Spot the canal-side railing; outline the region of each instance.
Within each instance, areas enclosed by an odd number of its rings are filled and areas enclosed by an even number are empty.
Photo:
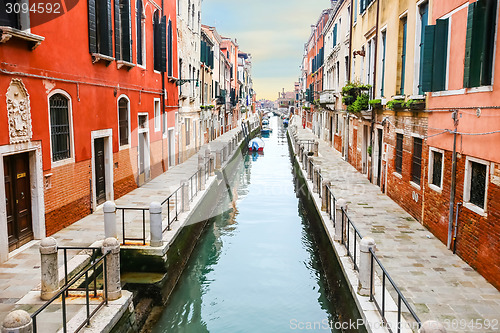
[[[376,306],[384,321],[384,323],[390,332],[395,332],[400,333],[403,328],[415,328],[415,325],[407,325],[403,327],[402,322],[403,304],[407,311],[407,312],[417,324],[417,328],[421,328],[421,321],[406,299],[403,294],[380,261],[372,248],[369,249],[370,257],[370,299]],[[388,322],[386,316],[387,304],[386,300],[390,295],[390,291],[386,296],[386,287],[391,286],[393,290],[397,295],[397,323],[396,330],[394,330],[394,325],[390,322]],[[382,278],[382,286],[381,293],[375,293],[375,272]],[[389,285],[385,282],[388,281]]]
[[[400,333],[402,329],[407,328],[414,330],[421,327],[421,322],[415,311],[411,307],[403,294],[389,274],[371,247],[370,250],[370,292],[369,290],[370,301],[374,302],[382,318],[385,325],[390,332],[395,332]],[[323,187],[323,178],[320,173],[318,179],[319,183],[318,190],[319,197],[326,196],[326,211],[334,227],[337,228],[336,223],[341,223],[341,230],[342,232],[340,242],[345,248],[354,265],[355,270],[359,272],[359,263],[361,254],[360,247],[363,236],[347,214],[347,208],[340,206],[340,221],[337,220],[337,201],[329,184]],[[397,295],[397,300],[396,305],[397,307],[396,328],[393,322],[389,322],[388,318],[387,303],[387,297],[391,298],[391,294],[387,287],[392,287],[393,294]],[[314,182],[314,163],[309,159],[306,170],[308,173],[307,178]],[[381,277],[382,288],[380,293],[375,293],[375,283],[376,275]],[[418,325],[407,325],[403,327],[402,318],[403,313],[406,313],[405,320],[413,320]],[[291,135],[292,141],[304,145],[308,141],[314,144],[313,140],[297,140]],[[310,152],[310,147],[308,144],[308,149]],[[388,285],[386,281],[390,281]],[[301,162],[299,157],[298,161]]]
[[[95,315],[98,310],[108,303],[108,281],[106,272],[107,270],[107,257],[111,250],[104,254],[88,267],[72,278],[49,300],[32,314],[30,315],[33,322],[33,332],[37,333],[38,328],[37,323],[38,316],[52,304],[61,297],[62,329],[64,333],[68,333],[68,322],[67,318],[68,310],[67,298],[69,297],[69,291],[77,289],[84,291],[86,316],[84,321],[78,327],[74,332],[79,332],[85,326],[90,324],[91,318]],[[89,287],[93,282],[96,286],[99,279],[99,288],[95,287],[92,291],[92,295]],[[70,288],[76,284],[78,288]],[[77,296],[83,296],[80,292]],[[49,311],[54,312],[51,308]],[[84,288],[80,288],[83,284]],[[94,300],[91,304],[91,299]]]
[[[306,140],[298,140],[298,143],[302,145],[307,146],[307,151],[312,152],[314,146],[315,140],[308,139]]]
[[[146,243],[146,216],[147,216],[146,212],[149,211],[149,207],[137,207],[117,206],[116,208],[117,212],[121,210],[122,234],[122,242],[121,244],[125,245],[127,241],[136,241],[141,242],[144,246]],[[126,217],[126,211],[129,215],[134,213],[141,212],[142,222],[142,237],[128,237],[126,233],[127,227],[126,229],[127,224]],[[135,216],[132,216],[132,221],[135,221]]]
[[[68,251],[78,251],[79,253],[82,251],[90,251],[91,253],[89,256],[90,263],[93,264],[97,258],[97,254],[102,250],[98,247],[86,247],[64,246],[58,246],[57,249],[63,252],[63,258],[64,280],[64,285],[67,285],[71,279],[70,274],[68,271]],[[77,287],[78,288],[69,288],[67,291],[67,296],[70,291],[82,291],[85,289]],[[95,294],[97,291],[97,281],[98,280],[94,279],[93,290]],[[71,275],[73,276],[78,274],[87,268],[83,267],[80,271],[75,272],[73,271]],[[95,274],[95,271],[92,273]]]
[[[166,199],[161,202],[162,207],[166,205],[167,211],[167,226],[163,229],[163,233],[166,230],[171,230],[171,225],[173,222],[178,220],[179,211],[178,204],[179,201],[178,198],[180,194],[181,187],[178,187],[174,192],[169,195]]]

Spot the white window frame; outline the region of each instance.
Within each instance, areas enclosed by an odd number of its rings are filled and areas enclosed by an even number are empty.
[[[131,116],[130,107],[131,105],[130,100],[128,96],[124,94],[122,94],[117,98],[116,102],[117,114],[117,135],[119,150],[129,149],[131,146]],[[120,145],[120,128],[119,119],[120,121],[119,112],[119,102],[121,98],[123,98],[127,99],[128,103],[127,114],[128,126],[128,143],[124,145]]]
[[[154,132],[157,132],[161,130],[161,125],[162,121],[161,116],[161,102],[159,98],[154,98],[154,104],[153,102],[154,112]]]
[[[487,207],[488,187],[490,179],[490,162],[480,159],[468,156],[467,155],[465,165],[463,193],[463,206],[476,213],[482,216],[487,216]],[[486,180],[485,189],[484,208],[481,208],[470,202],[471,180],[471,173],[472,169],[471,166],[471,162],[482,164],[486,166]]]
[[[433,147],[429,147],[428,178],[428,182],[429,188],[430,188],[435,191],[441,193],[443,188],[444,166],[445,157],[445,153],[444,150]],[[441,168],[441,182],[440,186],[435,185],[432,183],[433,179],[433,173],[434,157],[434,153],[441,153],[442,155]]]
[[[47,99],[49,128],[50,144],[50,148],[51,168],[57,167],[75,162],[74,145],[73,117],[72,99],[70,94],[65,91],[61,89],[56,89],[47,94]],[[50,98],[56,94],[60,94],[64,96],[68,99],[68,118],[69,126],[70,134],[69,132],[70,148],[70,157],[59,161],[53,161],[52,146],[52,141],[50,109]]]

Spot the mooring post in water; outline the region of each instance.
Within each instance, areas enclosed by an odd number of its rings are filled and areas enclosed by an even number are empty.
[[[161,203],[153,201],[155,202],[151,202],[149,209],[150,217],[150,247],[160,247],[163,245],[162,236],[162,208]]]
[[[418,332],[421,333],[445,333],[447,332],[445,328],[440,322],[432,320],[430,320],[424,322]]]
[[[110,201],[106,201],[103,206],[104,220],[105,238],[112,237],[118,238],[117,232],[116,211],[116,206],[114,202]]]
[[[222,150],[220,149],[219,148],[216,152],[215,165],[215,169],[220,169],[222,165]]]
[[[375,251],[376,249],[376,245],[374,239],[367,236],[362,238],[360,245],[359,273],[359,279],[358,294],[364,296],[370,296],[370,292],[375,295],[374,282],[374,270],[372,266],[372,260],[370,250]],[[372,286],[369,285],[372,283]]]
[[[319,156],[318,155],[319,149],[319,141],[315,140],[317,141],[314,141],[313,152],[315,157]]]
[[[207,170],[205,170],[205,162],[204,155],[203,157],[200,153],[198,156],[198,169],[201,170],[199,174],[198,180],[199,186],[199,190],[205,190],[205,172],[206,174]]]
[[[182,212],[190,211],[188,210],[190,209],[189,202],[189,184],[187,180],[185,180],[181,182],[181,194],[182,200],[181,207]]]
[[[51,299],[59,290],[58,258],[58,250],[57,241],[52,237],[47,237],[41,241],[39,250],[41,257],[41,293],[40,295],[41,299],[46,301]]]
[[[342,241],[345,228],[346,220],[345,222],[343,218],[343,214],[342,210],[347,211],[347,201],[341,198],[336,201],[335,218],[335,233],[334,240],[340,242]]]
[[[106,259],[106,264],[105,271],[106,269],[107,296],[108,300],[112,301],[120,298],[121,296],[120,265],[120,244],[116,238],[111,237],[105,239],[102,246],[102,251],[105,255],[105,253],[109,252]]]
[[[1,330],[2,333],[29,333],[33,332],[33,322],[31,317],[29,313],[23,310],[15,310],[8,313],[4,319],[2,323]]]
[[[323,181],[322,184],[322,201],[321,210],[323,211],[327,211],[328,209],[328,197],[329,196],[328,189],[329,185],[330,187],[330,182],[326,181]]]

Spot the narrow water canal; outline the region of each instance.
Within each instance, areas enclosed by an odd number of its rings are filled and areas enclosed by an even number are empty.
[[[192,254],[191,258],[153,332],[285,332],[310,328],[321,331],[343,332],[360,332],[361,330],[336,330],[334,322],[356,321],[359,316],[328,242],[320,227],[320,221],[310,221],[306,215],[308,203],[298,197],[296,193],[298,179],[294,176],[285,131],[278,117],[272,117],[271,122],[272,132],[269,138],[264,138],[266,145],[263,155],[244,155],[240,160],[234,183],[230,187],[228,196],[220,202],[226,211],[211,220]]]

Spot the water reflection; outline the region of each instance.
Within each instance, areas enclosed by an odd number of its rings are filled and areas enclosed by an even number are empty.
[[[266,140],[265,155],[253,153],[239,160],[236,177],[228,175],[230,192],[218,202],[222,212],[211,221],[193,252],[190,260],[159,321],[153,331],[159,332],[289,332],[296,323],[322,323],[323,331],[331,331],[326,324],[341,317],[335,302],[345,300],[332,298],[324,274],[317,243],[313,235],[314,231],[306,216],[306,209],[295,194],[293,170],[289,158],[285,131],[278,117],[273,117],[270,122],[274,129],[273,134]]]

